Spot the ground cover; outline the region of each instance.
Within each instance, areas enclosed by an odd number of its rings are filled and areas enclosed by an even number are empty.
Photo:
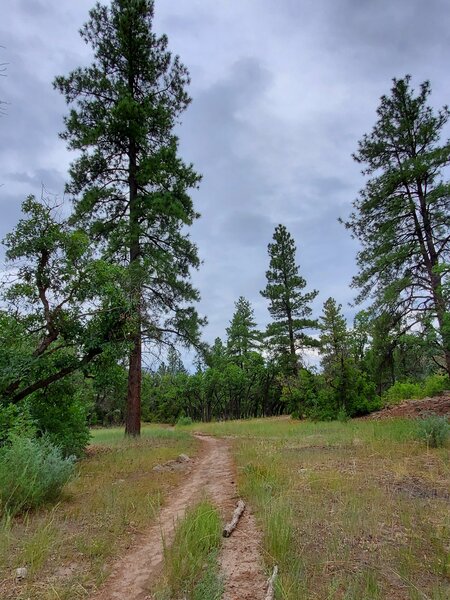
[[[195,425],[190,428],[208,434],[230,436],[238,469],[238,483],[241,494],[251,503],[264,536],[264,552],[266,567],[279,564],[280,574],[277,585],[277,598],[289,600],[337,598],[358,600],[369,599],[425,599],[442,600],[450,597],[450,502],[449,447],[431,450],[416,440],[416,424],[410,420],[368,421],[357,420],[346,423],[304,423],[286,419],[256,420]]]
[[[124,440],[122,428],[98,429],[93,431],[92,445],[88,449],[87,457],[78,463],[78,476],[65,487],[62,500],[55,506],[42,509],[13,520],[3,519],[0,525],[0,597],[5,599],[59,600],[85,598],[107,578],[111,561],[123,553],[142,529],[153,521],[168,494],[183,478],[183,472],[173,471],[159,473],[152,471],[153,466],[173,459],[182,453],[194,455],[198,442],[185,432],[154,426],[145,426],[140,440]],[[28,569],[27,579],[20,581],[15,580],[15,568],[24,566]]]

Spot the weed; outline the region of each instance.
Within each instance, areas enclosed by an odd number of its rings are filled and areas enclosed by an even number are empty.
[[[439,448],[444,446],[449,436],[450,426],[447,417],[430,414],[423,418],[417,420],[417,434],[418,438],[426,443],[427,447],[435,448]]]

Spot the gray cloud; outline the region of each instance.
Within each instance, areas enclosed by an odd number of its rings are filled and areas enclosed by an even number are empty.
[[[191,70],[193,103],[186,112],[179,130],[181,154],[204,176],[200,189],[193,197],[202,216],[191,229],[204,263],[192,278],[202,293],[201,310],[208,315],[210,324],[205,333],[209,341],[224,333],[239,294],[251,299],[261,327],[268,321],[267,306],[258,291],[264,287],[268,261],[267,250],[275,225],[284,222],[297,241],[299,262],[309,288],[321,291],[314,305],[316,316],[330,294],[343,304],[349,319],[356,310],[348,306],[355,293],[348,287],[355,268],[356,243],[336,218],[347,215],[364,181],[351,157],[360,138],[375,122],[379,96],[389,91],[392,77],[412,73],[416,87],[426,78],[432,79],[434,105],[439,106],[448,102],[450,91],[447,68],[450,4],[443,0],[378,0],[371,2],[356,0],[312,2],[257,0],[217,3],[201,0],[156,1],[155,29],[168,34],[171,48]],[[90,52],[77,33],[94,1],[60,2],[56,0],[20,0],[2,7],[1,56],[8,64],[8,77],[0,79],[0,98],[9,101],[8,115],[0,120],[0,236],[10,229],[18,219],[21,200],[29,193],[40,194],[42,183],[53,193],[62,194],[70,157],[58,137],[66,107],[51,85],[54,77],[90,60]]]

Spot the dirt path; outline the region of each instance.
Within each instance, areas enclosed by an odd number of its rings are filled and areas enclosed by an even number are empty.
[[[236,502],[235,471],[228,442],[222,439],[199,436],[203,446],[202,450],[185,482],[173,491],[166,505],[161,509],[158,521],[142,536],[142,540],[115,564],[111,576],[100,590],[93,596],[91,600],[144,600],[153,598],[148,592],[161,570],[163,558],[163,540],[170,545],[172,541],[177,520],[182,518],[187,508],[193,505],[205,495],[219,508],[224,521],[229,519]],[[229,539],[224,539],[220,558],[221,566],[225,581],[225,589],[223,600],[259,600],[264,598],[265,582],[259,551],[261,538],[252,515],[247,509],[234,533]]]

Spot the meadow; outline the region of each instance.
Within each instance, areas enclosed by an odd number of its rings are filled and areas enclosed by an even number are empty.
[[[155,426],[143,426],[141,440],[124,440],[123,428],[94,429],[87,456],[79,462],[76,476],[65,488],[58,505],[45,507],[12,520],[4,516],[0,524],[0,595],[2,599],[64,600],[85,598],[102,583],[109,573],[109,567],[114,559],[126,550],[138,533],[155,518],[165,498],[181,479],[182,474],[177,472],[154,473],[153,466],[175,458],[181,453],[195,454],[196,442],[188,433]],[[28,576],[23,582],[15,581],[15,569],[19,567],[28,567]]]
[[[276,598],[285,600],[342,598],[347,600],[380,599],[443,600],[450,597],[450,503],[449,448],[430,449],[416,440],[416,423],[411,420],[372,421],[368,420],[325,423],[298,422],[281,418],[193,425],[191,429],[214,435],[232,436],[240,492],[253,508],[264,535],[263,555],[267,568],[277,564],[280,570]]]
[[[152,467],[184,453],[195,456],[201,442],[192,436],[193,432],[226,438],[236,463],[238,490],[255,515],[264,538],[260,550],[267,575],[275,564],[279,567],[275,598],[279,600],[369,599],[446,600],[450,595],[450,524],[449,445],[434,450],[417,440],[414,420],[357,421],[322,423],[303,422],[281,418],[190,425],[181,427],[144,426],[141,440],[124,440],[122,429],[94,429],[87,456],[79,462],[77,476],[67,485],[60,502],[12,519],[2,517],[0,541],[0,596],[6,599],[58,600],[85,599],[105,581],[115,558],[123,555],[148,525],[154,522],[161,506],[185,475],[180,472],[153,472]],[[157,599],[176,600],[189,588],[188,599],[219,600],[222,589],[218,558],[220,550],[220,522],[214,507],[205,502],[191,509],[177,527],[174,546],[166,549],[161,579],[155,591]],[[14,569],[23,566],[29,568],[26,580],[19,582],[14,579]]]

